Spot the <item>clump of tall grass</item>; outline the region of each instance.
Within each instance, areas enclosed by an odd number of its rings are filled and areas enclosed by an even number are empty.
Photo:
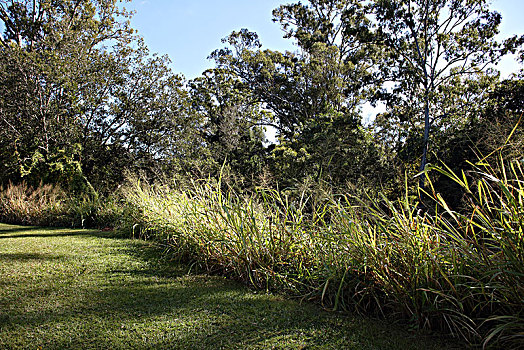
[[[433,196],[440,207],[444,209],[450,220],[444,225],[450,238],[457,242],[456,246],[468,277],[460,286],[464,291],[463,303],[467,308],[467,313],[481,322],[478,329],[484,336],[484,346],[494,339],[497,343],[521,346],[524,342],[524,183],[523,159],[507,162],[500,156],[496,167],[483,160],[474,165],[477,180],[474,184],[469,182],[465,174],[457,175],[447,168],[436,170],[451,178],[466,190],[469,207],[469,211],[458,213],[450,210],[443,199],[433,192]]]
[[[8,223],[15,223],[37,225],[47,225],[52,221],[56,221],[63,216],[67,198],[66,193],[59,187],[48,184],[33,188],[24,182],[17,185],[10,183],[5,187],[0,187],[0,221]]]
[[[100,227],[115,226],[123,216],[123,208],[116,198],[107,198],[100,200],[91,196],[73,196],[64,191],[60,186],[51,184],[42,184],[34,188],[23,182],[17,184],[9,183],[6,187],[0,186],[0,222],[18,224],[41,226],[76,227]]]
[[[447,330],[474,343],[516,345],[522,338],[524,307],[524,246],[523,227],[524,193],[522,165],[518,162],[505,163],[501,160],[500,173],[484,162],[476,165],[477,179],[473,186],[464,174],[458,176],[446,168],[433,168],[458,182],[467,194],[469,209],[461,212],[453,211],[433,186],[425,195],[433,199],[433,209],[421,211],[417,199],[408,195],[397,201],[391,201],[384,197],[360,199],[347,195],[331,196],[312,205],[306,193],[292,200],[277,190],[261,190],[248,196],[222,189],[221,183],[205,181],[181,188],[174,185],[151,185],[132,178],[123,193],[128,209],[128,226],[134,233],[165,239],[174,253],[181,258],[195,262],[211,271],[223,273],[246,282],[257,288],[275,289],[321,302],[324,306],[336,309],[347,308],[387,315],[394,315],[423,328]]]
[[[266,287],[280,271],[289,271],[286,267],[290,260],[299,260],[304,264],[313,258],[308,257],[310,248],[307,232],[303,232],[304,223],[300,207],[295,207],[289,203],[285,205],[285,199],[278,197],[277,192],[271,192],[262,198],[244,197],[232,192],[223,192],[218,184],[210,182],[196,183],[191,187],[179,190],[167,186],[149,185],[134,179],[125,190],[125,197],[129,205],[135,208],[133,218],[133,231],[148,235],[155,235],[168,239],[171,247],[179,256],[193,259],[211,270],[220,270],[225,273],[250,282],[257,287]]]

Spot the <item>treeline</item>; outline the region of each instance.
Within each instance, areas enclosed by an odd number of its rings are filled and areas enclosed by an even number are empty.
[[[521,72],[502,82],[494,66],[504,54],[519,52],[523,39],[516,36],[498,43],[495,39],[502,16],[489,10],[485,1],[315,1],[285,5],[274,10],[274,21],[280,23],[284,36],[298,45],[296,52],[280,52],[262,48],[256,34],[243,29],[223,39],[227,47],[214,51],[210,57],[216,61],[216,67],[189,81],[171,71],[168,58],[152,55],[127,22],[130,14],[114,1],[26,1],[2,1],[0,17],[5,27],[1,40],[0,153],[0,182],[59,183],[80,194],[90,190],[109,194],[123,181],[125,173],[139,171],[151,178],[176,174],[191,178],[216,177],[220,173],[239,189],[253,189],[258,186],[286,189],[314,182],[336,192],[355,189],[385,192],[393,196],[402,193],[404,174],[411,179],[429,163],[443,162],[454,169],[466,166],[465,161],[490,152],[504,142],[522,114],[524,91]],[[371,124],[363,125],[364,105],[383,106]],[[513,137],[509,152],[521,152],[521,127]],[[277,138],[268,143],[264,135],[267,128],[274,128]]]
[[[191,81],[172,71],[168,57],[153,55],[128,23],[131,15],[115,0],[0,0],[0,19],[5,27],[0,41],[0,220],[42,225],[118,226],[128,232],[164,240],[180,258],[193,261],[203,268],[233,276],[258,288],[277,289],[319,301],[327,307],[344,307],[382,315],[397,315],[419,327],[448,330],[472,343],[521,345],[524,258],[522,169],[524,136],[521,119],[524,109],[524,74],[523,69],[502,80],[495,66],[503,56],[513,53],[522,64],[524,35],[496,40],[502,15],[490,10],[486,0],[314,0],[283,5],[273,11],[273,20],[281,26],[284,36],[298,45],[295,52],[281,52],[263,48],[256,33],[241,28],[223,39],[224,47],[210,54],[217,65]],[[269,129],[276,133],[275,140],[266,140]],[[374,114],[371,121],[363,122],[370,110]]]

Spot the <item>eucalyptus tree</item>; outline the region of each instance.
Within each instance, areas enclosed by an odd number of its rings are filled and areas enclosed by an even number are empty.
[[[365,15],[365,8],[359,1],[343,0],[314,0],[306,4],[299,3],[283,5],[273,11],[274,21],[279,22],[284,32],[284,37],[295,41],[299,48],[298,52],[281,52],[270,50],[263,50],[257,34],[244,29],[233,33],[222,41],[230,46],[212,53],[211,57],[215,59],[219,67],[230,70],[244,81],[249,89],[265,103],[274,114],[277,129],[287,137],[291,135],[318,115],[330,110],[339,111],[354,111],[370,86],[373,78],[370,70],[374,62],[373,46],[364,44],[370,39],[369,22]]]
[[[189,113],[196,126],[191,130],[199,154],[192,152],[194,160],[187,164],[202,176],[218,175],[223,165],[227,164],[229,172],[221,175],[231,177],[235,184],[245,186],[251,186],[264,169],[267,160],[266,149],[263,144],[264,140],[263,126],[267,113],[249,89],[245,89],[241,80],[227,70],[217,68],[206,70],[200,77],[189,81]]]
[[[432,130],[449,128],[457,121],[454,117],[472,105],[449,103],[449,97],[455,87],[490,75],[496,79],[496,72],[488,70],[504,55],[515,51],[524,39],[515,36],[502,42],[497,42],[498,27],[501,21],[501,15],[489,9],[489,1],[485,0],[375,0],[373,4],[373,12],[376,23],[376,42],[384,51],[383,59],[378,69],[382,74],[382,79],[391,83],[393,88],[383,90],[388,107],[388,116],[395,119],[399,124],[408,124],[408,134],[419,133],[422,147],[419,171],[423,171],[427,163],[428,146]],[[421,177],[421,185],[424,186],[424,177]]]

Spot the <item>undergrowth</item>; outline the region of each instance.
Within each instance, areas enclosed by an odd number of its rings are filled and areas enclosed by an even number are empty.
[[[413,327],[446,331],[475,345],[518,348],[524,339],[524,175],[522,162],[498,160],[496,167],[486,162],[473,163],[474,172],[456,174],[444,166],[427,169],[447,176],[461,186],[465,194],[465,207],[458,211],[451,209],[425,173],[429,184],[426,191],[419,189],[419,196],[406,195],[394,202],[381,195],[377,198],[357,198],[350,195],[329,195],[320,200],[305,192],[293,199],[280,191],[261,189],[247,196],[226,188],[220,182],[204,181],[182,186],[175,184],[150,184],[132,177],[120,192],[120,199],[96,203],[68,198],[60,189],[46,186],[33,190],[24,185],[10,186],[0,191],[1,221],[45,225],[72,222],[82,226],[88,220],[99,226],[119,226],[131,235],[166,241],[173,256],[201,267],[245,282],[258,289],[274,290],[317,302],[333,310],[351,310],[403,320]],[[418,198],[424,198],[424,208]]]
[[[385,197],[360,199],[347,195],[334,195],[312,204],[306,192],[292,200],[276,190],[260,190],[248,197],[222,188],[221,184],[208,181],[181,188],[173,184],[149,184],[131,178],[123,193],[128,207],[132,208],[128,226],[137,234],[167,240],[175,256],[198,264],[210,271],[222,273],[243,281],[257,288],[282,291],[300,297],[315,300],[332,309],[349,309],[403,319],[414,327],[447,331],[476,345],[517,347],[523,342],[524,316],[524,224],[524,176],[521,162],[506,163],[501,160],[496,170],[487,163],[475,163],[475,173],[470,176],[455,173],[444,167],[431,169],[448,176],[462,186],[466,194],[466,209],[460,212],[453,211],[432,184],[419,197],[407,195],[398,201],[390,201]],[[431,207],[422,210],[418,198],[431,199]]]
[[[43,184],[35,188],[22,181],[18,184],[9,183],[6,187],[0,185],[0,222],[6,223],[39,226],[64,227],[76,227],[87,228],[96,227],[101,228],[118,225],[124,216],[125,209],[116,197],[112,197],[101,199],[90,196],[74,196],[69,194],[57,185]]]

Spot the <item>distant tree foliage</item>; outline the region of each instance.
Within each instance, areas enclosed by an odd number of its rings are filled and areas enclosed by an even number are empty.
[[[171,132],[181,125],[176,119],[183,103],[182,80],[168,68],[169,60],[165,57],[152,57],[139,38],[135,36],[127,21],[130,14],[118,7],[116,0],[51,0],[31,1],[0,1],[0,18],[6,27],[1,39],[0,61],[3,68],[0,74],[0,83],[4,88],[0,100],[0,143],[2,147],[2,181],[24,179],[33,182],[59,182],[79,187],[80,192],[92,181],[101,187],[122,180],[122,169],[132,165],[149,168],[152,160],[164,157],[171,152],[176,133]]]
[[[499,42],[495,39],[502,16],[488,8],[488,0],[316,0],[284,4],[273,10],[273,21],[280,25],[284,37],[295,42],[298,50],[281,52],[263,48],[257,34],[246,29],[234,31],[222,41],[225,46],[210,53],[217,66],[188,81],[171,70],[169,57],[153,55],[129,25],[130,15],[117,0],[0,0],[0,18],[5,28],[0,38],[0,182],[59,183],[75,193],[109,193],[122,182],[127,172],[137,172],[149,178],[170,177],[189,179],[214,177],[245,191],[265,186],[291,190],[308,186],[337,193],[346,191],[381,192],[393,198],[403,194],[406,175],[410,187],[428,162],[444,162],[454,169],[464,168],[467,160],[493,151],[513,136],[506,146],[508,156],[522,156],[522,71],[501,83],[495,64],[506,54],[517,53],[522,61],[524,37],[515,36]],[[365,106],[383,105],[386,109],[367,124],[363,123]],[[440,185],[460,202],[460,196],[449,183]],[[276,140],[266,139],[269,129],[275,130]]]

